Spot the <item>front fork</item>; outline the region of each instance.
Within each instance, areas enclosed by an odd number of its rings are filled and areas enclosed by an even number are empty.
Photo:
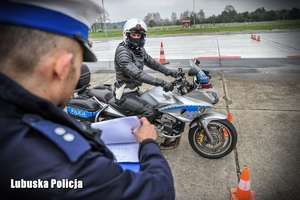
[[[208,138],[211,143],[213,140],[212,136],[210,132],[207,127],[207,125],[204,120],[200,120],[196,122],[198,123],[197,124],[200,129],[201,125],[202,127],[204,130],[204,131]]]
[[[194,119],[189,125],[190,129],[196,126],[198,126],[200,128],[202,127],[210,142],[213,142],[213,139],[212,135],[208,129],[208,125],[211,121],[216,120],[222,120],[227,119],[227,116],[223,115],[224,114],[213,112],[209,112],[211,113],[207,113],[199,117]]]

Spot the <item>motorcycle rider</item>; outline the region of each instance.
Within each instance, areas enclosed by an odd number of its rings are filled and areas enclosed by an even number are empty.
[[[139,88],[144,82],[151,85],[163,87],[165,91],[173,91],[173,84],[158,78],[155,78],[143,71],[144,65],[167,76],[171,76],[176,78],[176,72],[166,68],[162,64],[155,60],[149,55],[147,53],[144,47],[147,33],[147,27],[144,21],[138,18],[131,18],[123,25],[123,42],[120,43],[116,49],[114,61],[116,74],[115,91],[114,93],[117,104],[130,111],[135,113],[139,117],[145,116],[151,122],[155,117],[155,110],[153,106],[139,97]]]

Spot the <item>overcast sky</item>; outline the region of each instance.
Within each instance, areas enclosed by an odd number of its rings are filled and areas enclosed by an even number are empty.
[[[178,18],[180,17],[180,13],[182,13],[187,10],[193,11],[195,6],[195,12],[199,12],[201,8],[205,13],[206,17],[212,16],[213,14],[217,15],[221,14],[224,9],[226,5],[232,5],[238,13],[247,11],[252,12],[258,8],[263,7],[267,10],[290,9],[294,7],[300,8],[300,0],[145,0],[103,0],[105,9],[109,12],[109,18],[111,22],[116,22],[125,21],[130,18],[137,17],[143,19],[149,13],[158,12],[163,19],[168,18],[170,19],[172,11],[176,13]]]

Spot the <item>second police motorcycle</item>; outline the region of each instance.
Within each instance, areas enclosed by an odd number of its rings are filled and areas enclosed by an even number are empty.
[[[219,100],[218,96],[210,80],[210,76],[208,71],[201,70],[199,66],[200,62],[196,57],[193,61],[190,60],[191,67],[188,72],[188,76],[192,76],[192,84],[188,81],[181,67],[178,70],[178,76],[173,82],[174,88],[172,92],[165,92],[162,87],[153,86],[145,91],[140,93],[140,97],[156,108],[156,119],[152,122],[155,126],[157,134],[156,142],[163,150],[176,148],[180,143],[181,138],[185,128],[186,123],[189,123],[188,140],[193,150],[200,155],[207,158],[215,159],[223,157],[227,155],[235,148],[237,141],[237,133],[233,124],[228,120],[226,115],[211,111],[213,107]],[[90,89],[90,71],[86,64],[82,63],[81,77],[74,92],[77,95],[70,100],[66,108],[67,113],[78,120],[85,121],[96,122],[128,116],[134,116],[135,114],[128,111],[116,104],[112,90],[112,85],[107,85],[100,84]]]

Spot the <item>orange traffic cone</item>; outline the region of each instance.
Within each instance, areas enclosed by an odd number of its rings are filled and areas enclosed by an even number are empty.
[[[240,180],[238,186],[238,188],[231,188],[231,200],[255,200],[255,196],[253,191],[250,188],[250,178],[249,169],[246,167],[245,167],[242,172]]]
[[[256,37],[256,41],[260,41],[260,37],[259,35]]]
[[[227,116],[227,120],[231,122],[232,122],[232,113],[229,112]]]
[[[160,57],[159,62],[162,64],[168,64],[170,63],[166,61],[164,53],[163,44],[161,41],[160,53]]]

